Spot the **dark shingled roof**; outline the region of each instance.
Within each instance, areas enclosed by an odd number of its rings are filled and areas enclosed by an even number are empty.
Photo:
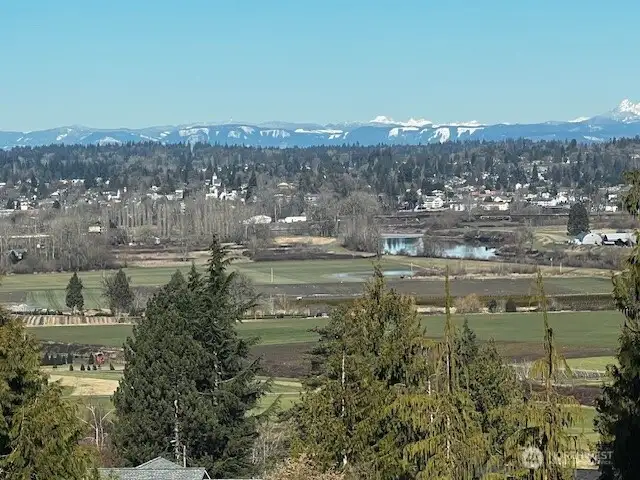
[[[599,474],[600,474],[599,470],[579,469],[577,469],[575,473],[575,480],[598,480],[599,478]]]
[[[134,468],[111,468],[99,469],[100,477],[107,479],[111,477],[118,480],[199,480],[210,479],[205,469],[200,467],[186,468],[163,458],[159,457]]]

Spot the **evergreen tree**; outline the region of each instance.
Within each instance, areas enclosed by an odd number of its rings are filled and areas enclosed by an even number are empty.
[[[253,409],[268,386],[258,380],[259,361],[249,361],[249,349],[252,343],[239,337],[235,327],[251,304],[234,301],[229,291],[235,273],[227,273],[229,259],[215,236],[210,249],[210,257],[205,275],[201,275],[193,268],[188,281],[178,272],[148,303],[145,317],[134,326],[134,335],[126,341],[124,375],[114,396],[116,418],[113,439],[117,451],[127,465],[135,465],[172,450],[178,461],[182,462],[183,445],[186,449],[187,465],[204,466],[213,478],[240,478],[252,474],[251,449],[256,435],[257,417],[247,414]]]
[[[314,377],[307,384],[301,403],[295,411],[296,437],[294,444],[296,452],[308,454],[325,470],[340,468],[361,478],[411,478],[414,468],[403,459],[402,444],[397,434],[395,417],[389,408],[401,390],[420,388],[429,371],[426,355],[431,344],[421,326],[412,300],[386,288],[381,271],[376,267],[373,281],[367,285],[364,296],[350,304],[338,307],[326,328],[320,330],[320,342],[315,350]]]
[[[66,307],[71,308],[73,313],[77,310],[82,311],[84,307],[84,300],[82,292],[83,286],[82,282],[79,278],[76,271],[70,279],[68,284],[66,288]]]
[[[114,315],[118,315],[130,311],[133,304],[134,297],[130,285],[129,279],[121,268],[120,268],[116,274],[105,278],[104,277],[103,284],[104,295],[108,301],[109,307]]]
[[[47,384],[47,378],[39,371],[40,357],[36,341],[24,331],[21,319],[11,319],[4,312],[0,312],[0,399],[2,414],[0,421],[0,468],[5,478],[27,479],[32,478],[43,478],[81,480],[88,478],[92,463],[91,451],[78,443],[84,436],[83,424],[76,416],[75,407],[63,399],[62,392],[57,384]]]
[[[625,263],[624,270],[613,279],[614,286],[613,293],[617,307],[625,316],[616,358],[618,365],[609,365],[608,370],[612,382],[604,386],[602,394],[596,404],[597,414],[595,425],[600,435],[598,446],[599,458],[603,460],[599,466],[602,480],[623,480],[637,478],[640,467],[640,458],[637,454],[637,447],[640,440],[640,365],[640,302],[638,293],[640,289],[640,247],[636,245]],[[623,208],[636,219],[640,214],[640,170],[625,174],[625,180],[632,186],[622,201]]]
[[[489,449],[488,459],[492,459],[493,465],[506,465],[512,453],[507,449],[507,442],[523,425],[522,419],[520,415],[523,410],[523,391],[514,371],[499,354],[493,341],[480,346],[477,354],[468,367],[468,384],[464,384],[480,417],[481,428],[486,437]]]
[[[456,352],[459,365],[461,381],[461,387],[467,391],[478,413],[482,431],[488,442],[489,449],[488,458],[493,459],[493,464],[505,465],[510,454],[505,449],[505,441],[516,432],[521,425],[518,415],[522,410],[523,393],[513,369],[508,366],[497,350],[493,339],[480,347],[475,333],[469,326],[466,318],[461,331],[456,337]],[[487,469],[493,468],[488,464]]]
[[[533,363],[531,371],[533,378],[541,381],[542,389],[540,393],[531,392],[531,398],[526,402],[522,413],[528,424],[514,435],[511,440],[515,439],[519,447],[534,447],[541,453],[542,464],[534,473],[535,480],[572,480],[574,476],[575,459],[578,450],[577,437],[567,432],[579,421],[581,414],[579,405],[573,397],[565,396],[558,393],[555,387],[561,370],[570,375],[571,371],[566,361],[556,348],[554,332],[549,323],[547,311],[548,307],[541,272],[538,268],[537,280],[538,300],[543,316],[544,334],[544,356]]]
[[[567,228],[568,235],[572,236],[576,236],[582,233],[589,233],[589,218],[587,210],[585,206],[582,202],[576,202],[571,207],[569,213]]]
[[[445,305],[446,315],[444,338],[437,346],[433,381],[429,379],[426,389],[403,393],[394,404],[392,408],[404,430],[405,444],[404,448],[405,458],[414,468],[414,478],[423,479],[439,478],[446,479],[471,478],[492,467],[486,436],[482,433],[479,415],[476,411],[470,396],[460,385],[459,360],[456,349],[456,335],[451,313],[452,299],[450,293],[448,267],[445,279]]]
[[[475,333],[469,326],[468,320],[466,317],[463,324],[461,335],[456,336],[456,352],[458,360],[462,368],[466,369],[469,366],[476,360],[479,349],[477,338]]]

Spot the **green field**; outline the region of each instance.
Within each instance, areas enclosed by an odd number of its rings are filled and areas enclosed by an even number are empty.
[[[617,345],[622,317],[620,313],[613,311],[603,312],[570,312],[550,313],[549,317],[558,345],[577,347],[597,347],[614,349]],[[542,342],[543,334],[542,318],[540,313],[506,313],[504,314],[479,314],[467,316],[470,326],[476,333],[480,340],[488,340],[492,338],[498,342]],[[271,345],[311,342],[317,339],[316,334],[310,331],[313,327],[326,325],[328,319],[318,318],[285,318],[246,321],[238,326],[240,333],[248,337],[259,337],[262,344]],[[30,327],[28,331],[32,333],[40,340],[68,343],[91,344],[120,347],[133,330],[131,325],[97,325],[86,326]],[[422,321],[429,336],[440,337],[443,333],[444,315],[424,316]],[[456,324],[461,326],[464,316],[454,316]]]
[[[578,358],[568,359],[567,362],[571,369],[605,371],[608,365],[617,364],[617,358],[610,356],[603,356],[601,357],[592,357]]]
[[[360,291],[356,284],[368,279],[373,271],[374,259],[356,258],[351,259],[248,262],[237,262],[230,267],[249,277],[255,284],[272,290],[281,285],[308,286],[308,293],[315,293],[313,285],[339,293],[352,293]],[[57,272],[36,274],[12,274],[3,278],[0,290],[0,302],[26,303],[30,306],[58,310],[64,309],[65,289],[71,274]],[[449,260],[424,258],[382,257],[379,262],[383,270],[396,279],[422,267],[434,267],[441,268],[445,265],[471,272],[481,268],[488,272],[495,263],[464,260]],[[612,290],[610,279],[601,275],[580,277],[550,277],[544,281],[550,293],[571,293],[575,294],[608,293]],[[454,291],[457,283],[468,283],[468,288],[464,289],[464,295],[469,293],[488,294],[481,287],[490,287],[491,293],[527,294],[531,281],[525,278],[515,279],[494,279],[478,284],[479,280],[453,280]],[[133,287],[154,287],[166,284],[175,271],[176,267],[138,267],[125,269]],[[104,275],[110,275],[113,271],[92,271],[79,273],[85,289],[85,307],[90,308],[103,308],[106,304],[101,288]],[[415,295],[442,295],[443,287],[439,281],[413,281],[407,292],[415,290]],[[178,269],[186,273],[190,266],[186,264]]]
[[[616,348],[623,317],[618,311],[603,311],[601,312],[569,312],[549,313],[549,321],[554,331],[554,336],[558,345],[568,345],[576,347],[587,346],[609,348]],[[544,333],[543,328],[542,317],[541,313],[506,313],[504,314],[488,314],[468,315],[469,324],[480,340],[488,340],[492,338],[499,342],[542,342]],[[429,335],[437,337],[443,334],[444,316],[429,316],[423,322]],[[459,324],[462,322],[462,318],[458,316],[455,321]]]

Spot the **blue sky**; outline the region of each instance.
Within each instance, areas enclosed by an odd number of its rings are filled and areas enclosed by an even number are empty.
[[[269,0],[98,1],[0,0],[0,62],[0,129],[29,130],[75,124],[97,127],[134,127],[207,121],[360,121],[383,115],[402,120],[413,117],[439,121],[523,122],[566,119],[608,111],[626,97],[640,102],[640,31],[636,26],[640,13],[639,1],[553,0],[456,1],[404,0],[393,2],[378,0]]]

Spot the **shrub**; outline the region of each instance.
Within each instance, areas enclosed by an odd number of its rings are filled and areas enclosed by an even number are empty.
[[[69,364],[69,371],[74,371],[74,367],[73,364]]]
[[[516,303],[512,298],[508,298],[505,305],[505,311],[513,313],[513,312],[517,312],[517,308]]]
[[[97,370],[97,366],[95,364],[92,366],[92,370],[95,371]]]
[[[479,313],[482,309],[482,304],[479,298],[476,294],[471,294],[464,297],[460,297],[456,299],[455,303],[456,313]]]
[[[109,369],[113,371],[114,369],[115,371],[115,369],[114,365],[110,362],[109,365]]]
[[[86,370],[84,364],[81,364],[80,370],[83,371],[85,371]]]

